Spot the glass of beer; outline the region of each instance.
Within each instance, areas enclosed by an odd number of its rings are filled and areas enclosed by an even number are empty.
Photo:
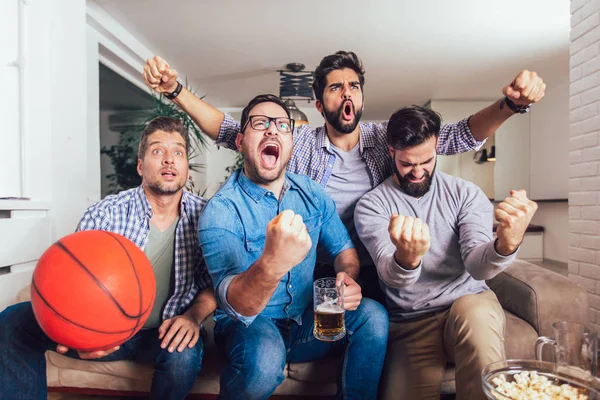
[[[343,296],[343,286],[337,287],[335,278],[322,278],[314,281],[314,328],[313,333],[316,338],[323,341],[336,341],[343,338],[346,333],[344,319]]]

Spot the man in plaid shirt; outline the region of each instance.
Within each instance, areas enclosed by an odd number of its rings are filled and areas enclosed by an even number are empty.
[[[357,249],[361,264],[361,281],[365,296],[382,300],[376,270],[368,253],[358,238],[354,224],[354,208],[359,198],[393,174],[393,164],[386,141],[387,121],[380,123],[359,123],[363,110],[364,69],[360,60],[353,52],[340,51],[324,58],[316,69],[313,85],[317,109],[325,118],[325,125],[314,130],[307,125],[298,126],[294,132],[294,153],[287,168],[289,172],[306,174],[323,186],[336,203],[338,213],[346,226]],[[489,136],[506,120],[517,112],[526,111],[531,103],[537,102],[544,96],[545,85],[540,77],[534,72],[523,70],[511,83],[503,88],[503,93],[506,97],[455,124],[444,125],[441,130],[437,150],[438,154],[449,155],[478,149]],[[158,93],[164,93],[192,117],[205,133],[219,144],[235,150],[235,139],[240,130],[239,123],[185,89],[177,81],[177,72],[164,60],[157,56],[147,61],[143,74],[146,84]]]
[[[198,244],[198,219],[205,200],[183,189],[189,175],[188,152],[189,145],[187,132],[181,121],[166,117],[158,117],[150,122],[141,134],[137,169],[143,181],[140,186],[108,197],[88,208],[76,230],[103,230],[118,233],[133,241],[149,258],[156,276],[156,298],[150,317],[142,329],[124,344],[105,351],[76,352],[50,340],[36,322],[30,302],[21,303],[8,308],[0,314],[0,386],[14,399],[46,399],[46,361],[44,356],[45,350],[55,350],[70,357],[102,361],[131,360],[154,364],[155,369],[151,390],[151,399],[184,399],[192,388],[201,366],[203,351],[200,323],[217,309],[211,281]]]

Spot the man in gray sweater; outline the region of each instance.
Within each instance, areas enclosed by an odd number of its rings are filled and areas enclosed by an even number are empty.
[[[484,282],[508,267],[512,262],[537,205],[526,197],[525,190],[513,191],[496,209],[476,185],[436,170],[436,149],[441,121],[439,115],[429,109],[413,106],[398,110],[389,121],[387,139],[395,167],[395,174],[359,200],[355,213],[355,224],[359,235],[374,261],[386,299],[390,320],[388,360],[382,386],[384,398],[396,398],[404,392],[406,379],[410,382],[410,399],[438,399],[446,363],[450,361],[456,364],[457,399],[485,399],[480,382],[481,369],[487,364],[504,358],[504,313],[495,295]],[[496,241],[492,235],[493,213],[499,222]],[[405,359],[409,364],[407,377]]]

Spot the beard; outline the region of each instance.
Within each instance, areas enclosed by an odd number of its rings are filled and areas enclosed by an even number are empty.
[[[176,182],[169,183],[153,182],[148,182],[147,186],[154,194],[159,195],[171,195],[175,194],[179,191],[185,186],[185,181],[184,183]]]
[[[425,179],[421,182],[415,183],[410,181],[409,178],[416,178],[411,172],[402,177],[397,168],[395,160],[394,161],[394,166],[395,174],[399,182],[400,188],[407,194],[413,197],[421,197],[425,195],[429,191],[431,187],[432,181],[437,165],[437,161],[430,175],[428,171],[424,171],[424,177]]]
[[[359,122],[362,115],[362,109],[356,110],[353,102],[352,104],[352,108],[354,116],[353,120],[346,124],[343,123],[342,116],[344,106],[345,102],[343,102],[341,106],[336,110],[327,110],[324,106],[324,115],[326,120],[336,131],[344,134],[348,134],[353,132],[356,128]]]
[[[249,160],[244,163],[243,170],[246,176],[253,182],[259,184],[268,184],[278,180],[285,172],[287,168],[287,164],[283,165],[280,169],[276,170],[270,170],[265,173],[261,173],[261,171],[258,167],[256,163]]]

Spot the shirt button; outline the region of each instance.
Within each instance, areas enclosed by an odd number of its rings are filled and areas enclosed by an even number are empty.
[[[291,283],[290,285],[289,283],[288,288],[290,288],[291,290],[292,286]]]

